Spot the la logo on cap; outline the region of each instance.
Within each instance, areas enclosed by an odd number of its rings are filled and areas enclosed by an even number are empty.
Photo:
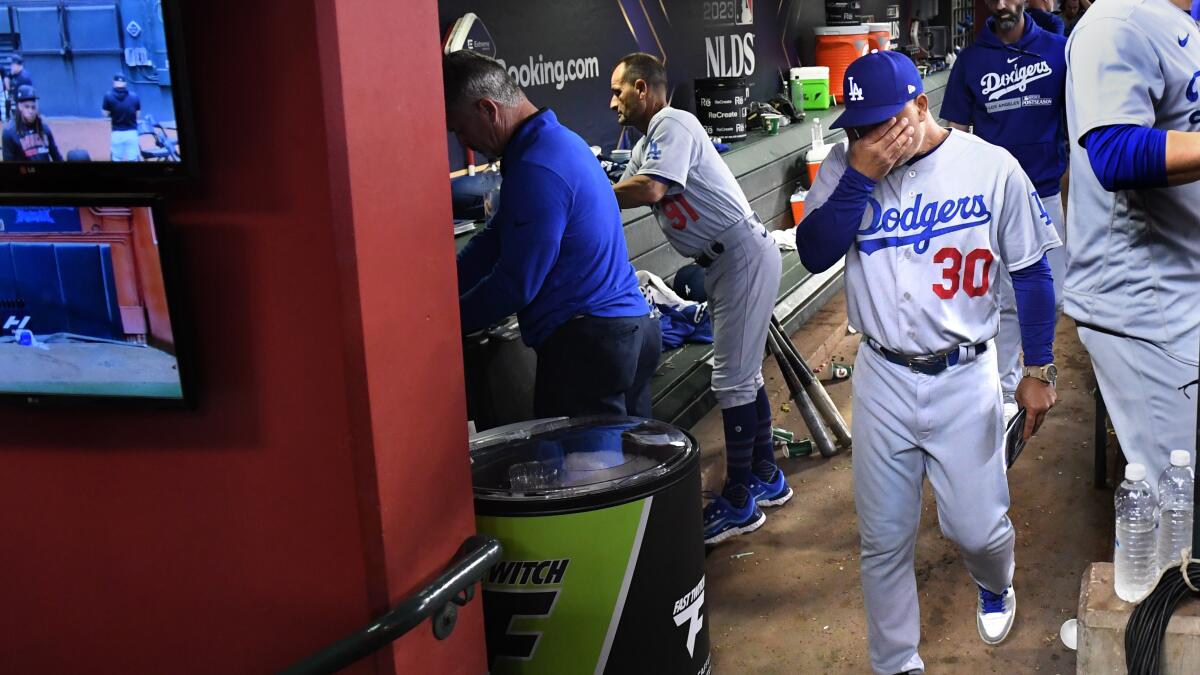
[[[860,101],[864,100],[864,94],[862,88],[856,84],[853,77],[848,77],[849,84],[848,95],[848,99],[852,101]]]

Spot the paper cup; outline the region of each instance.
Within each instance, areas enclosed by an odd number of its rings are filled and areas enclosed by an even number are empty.
[[[764,128],[769,136],[778,135],[780,126],[781,116],[776,114],[766,113],[762,115],[762,117]]]

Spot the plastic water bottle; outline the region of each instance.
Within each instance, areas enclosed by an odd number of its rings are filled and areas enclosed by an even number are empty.
[[[1158,558],[1160,570],[1179,563],[1181,549],[1192,545],[1191,541],[1194,505],[1193,488],[1194,477],[1190,464],[1190,454],[1185,450],[1173,450],[1170,457],[1170,464],[1159,479],[1158,488],[1160,515],[1160,526],[1158,532]]]
[[[1146,467],[1139,462],[1126,465],[1125,479],[1118,488],[1115,495],[1116,531],[1114,554],[1115,578],[1115,589],[1117,596],[1128,602],[1139,602],[1152,590],[1158,578],[1156,527],[1158,523],[1157,503],[1146,480]]]

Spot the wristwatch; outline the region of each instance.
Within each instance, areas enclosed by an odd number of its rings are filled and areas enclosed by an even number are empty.
[[[1023,377],[1031,377],[1056,387],[1056,384],[1058,372],[1056,366],[1052,363],[1041,366],[1025,366],[1023,369]]]

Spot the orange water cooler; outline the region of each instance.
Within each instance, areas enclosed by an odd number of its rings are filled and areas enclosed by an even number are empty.
[[[843,81],[846,69],[852,61],[868,53],[872,47],[869,37],[868,25],[861,24],[854,26],[837,26],[815,27],[816,43],[815,58],[817,66],[827,66],[830,70],[830,90],[839,105],[843,102]]]
[[[884,22],[867,23],[868,30],[869,50],[888,51],[890,47],[892,37],[891,32],[891,24]]]

